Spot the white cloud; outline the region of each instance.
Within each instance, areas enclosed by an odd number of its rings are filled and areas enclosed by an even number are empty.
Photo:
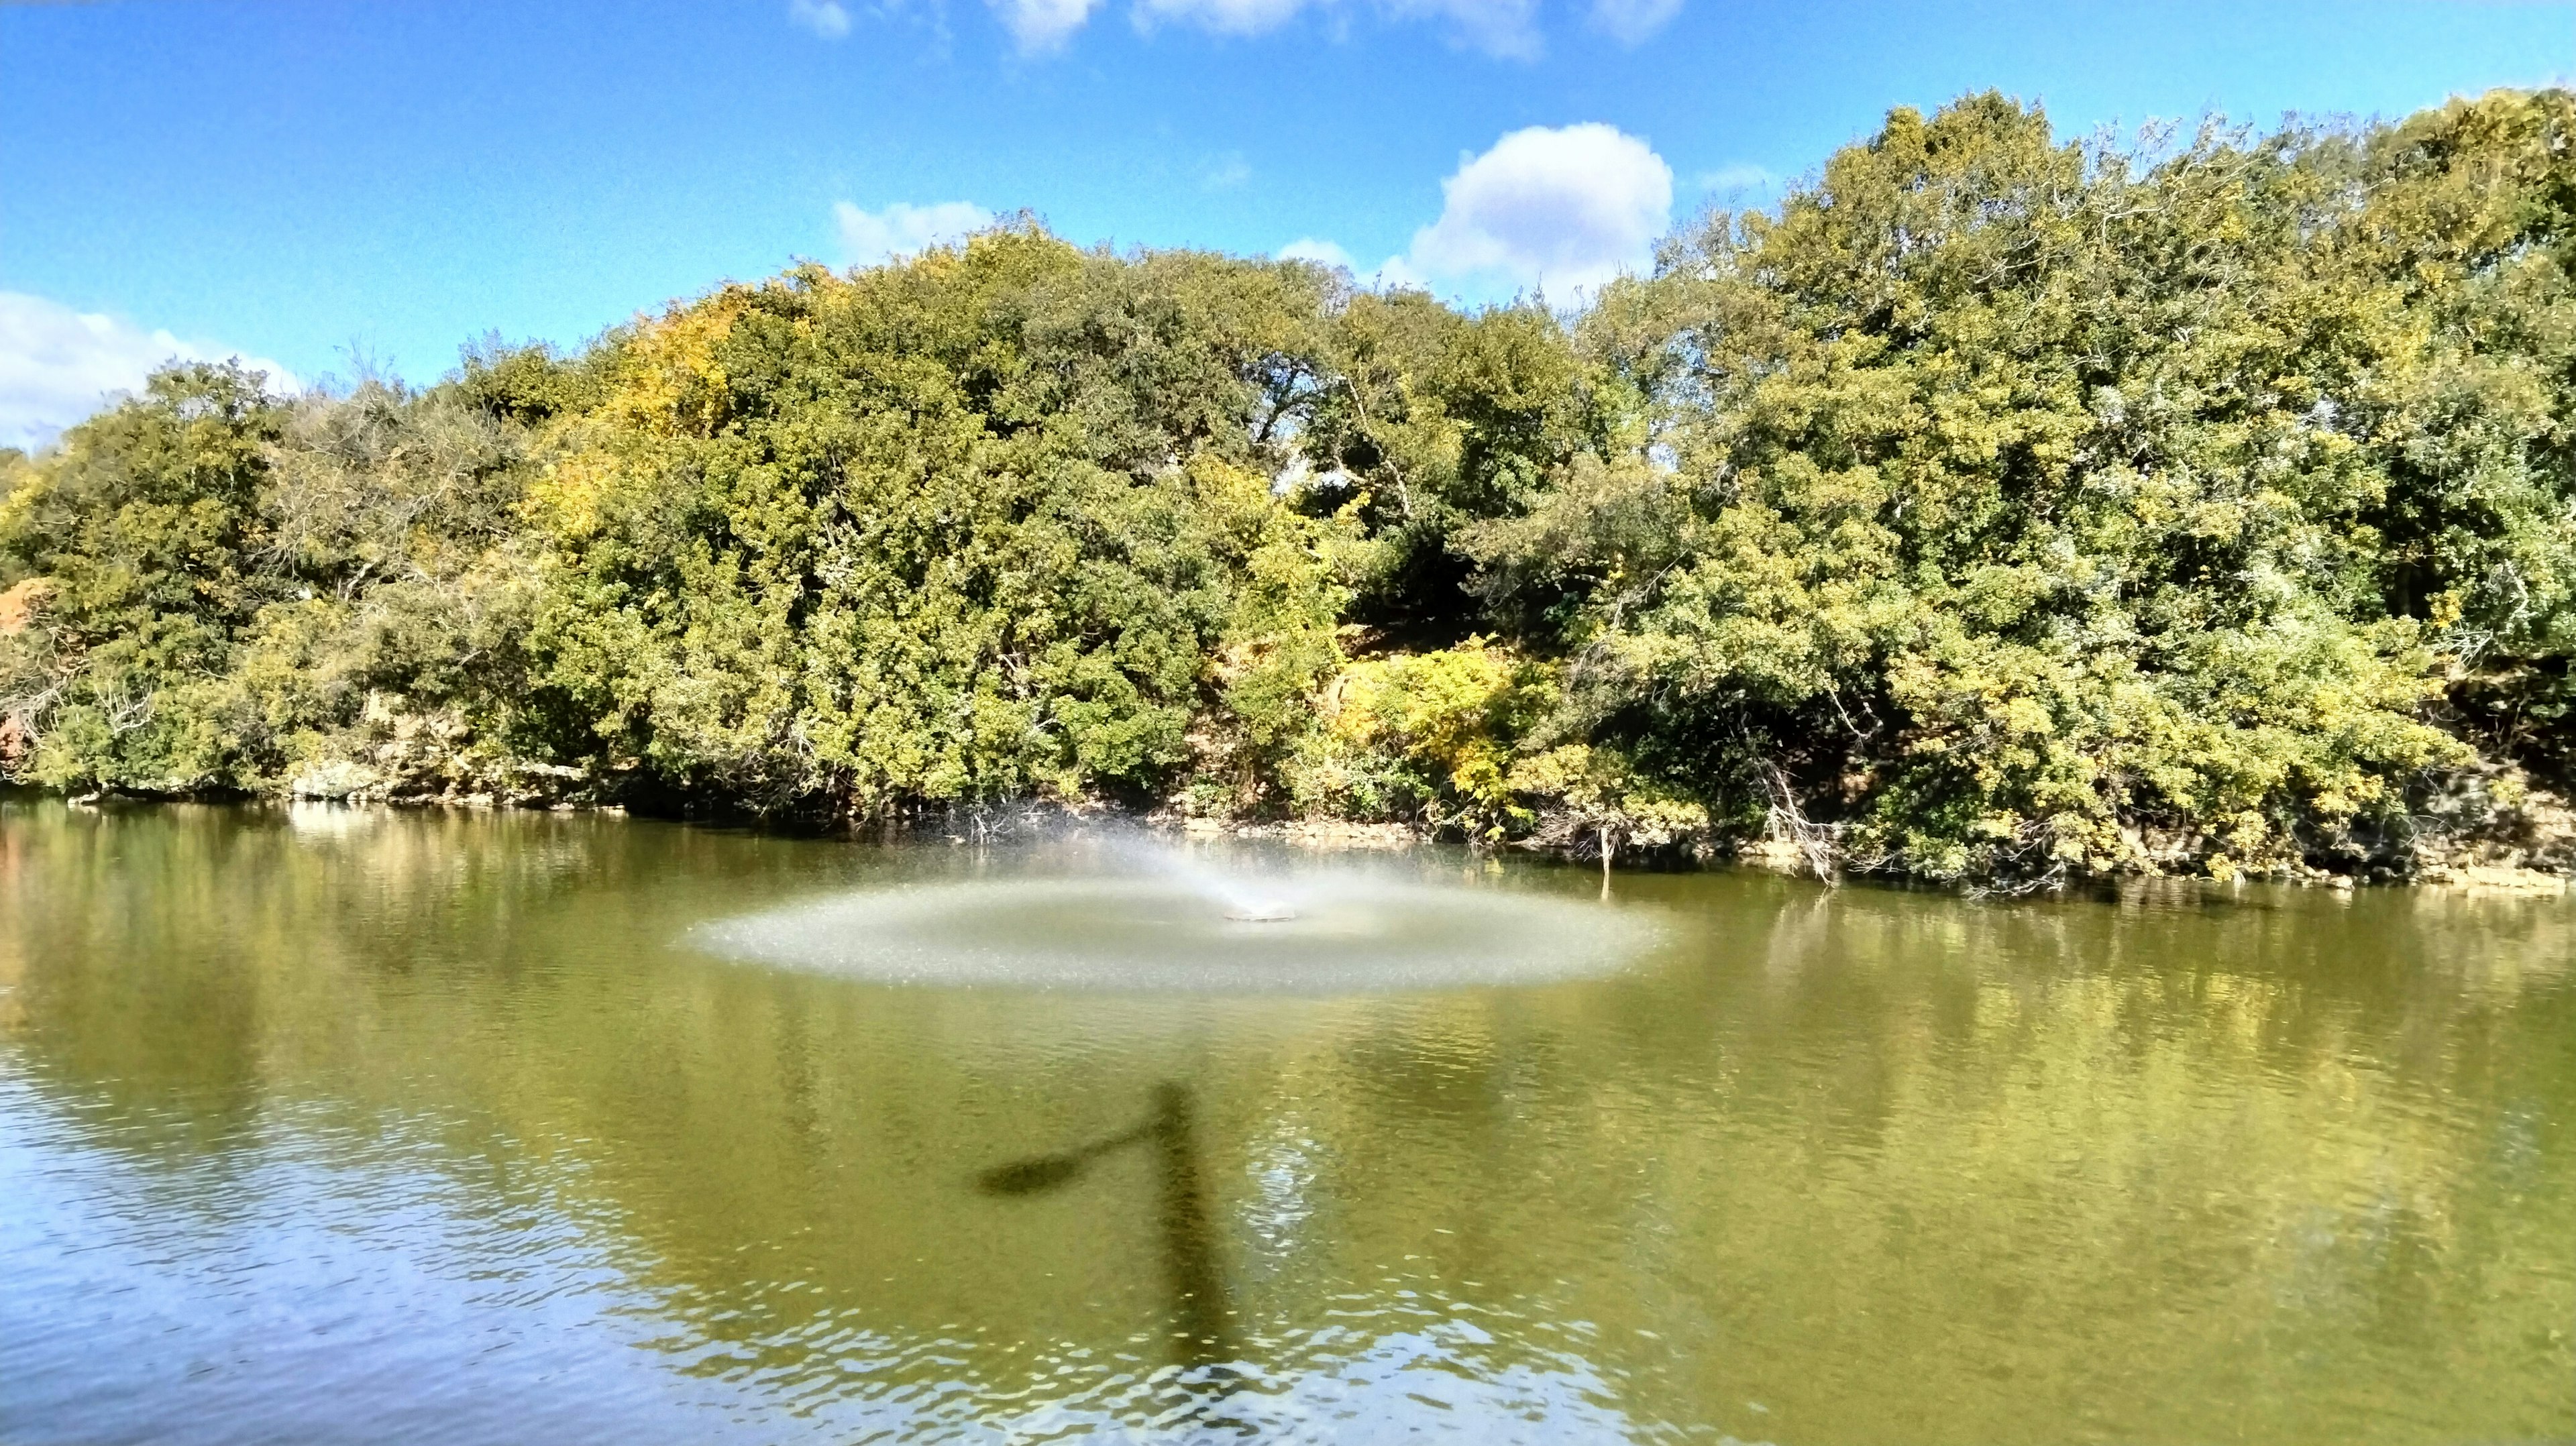
[[[1590,20],[1593,27],[1628,45],[1635,46],[1651,36],[1674,18],[1682,8],[1684,0],[1592,0]]]
[[[1540,0],[1132,0],[1129,14],[1139,30],[1149,32],[1164,24],[1185,25],[1220,35],[1251,36],[1272,32],[1309,10],[1329,13],[1334,33],[1340,34],[1352,10],[1369,9],[1394,22],[1427,21],[1444,27],[1456,44],[1502,58],[1535,59],[1544,47],[1538,22]],[[1023,55],[1041,55],[1060,50],[1099,11],[1106,0],[986,0]],[[1634,44],[1676,14],[1685,0],[1591,0],[1593,25]],[[787,0],[789,21],[827,39],[844,39],[853,29],[853,14],[845,0]],[[905,0],[891,0],[886,10],[900,9]]]
[[[1500,57],[1533,59],[1542,48],[1536,21],[1539,0],[1366,0],[1390,20],[1444,22],[1458,43]],[[1361,0],[1135,0],[1131,14],[1138,28],[1149,31],[1164,23],[1188,25],[1217,34],[1248,36],[1273,31],[1307,10],[1339,12]],[[1082,23],[1098,0],[992,0],[1027,49],[1053,48]],[[1060,7],[1069,18],[1044,34],[1043,44],[1032,44],[1012,17],[1016,11],[1033,6]],[[1624,0],[1631,4],[1661,4],[1677,7],[1682,0]]]
[[[1237,188],[1248,182],[1253,176],[1253,169],[1240,152],[1230,151],[1219,158],[1202,173],[1202,186],[1209,190],[1228,190]]]
[[[1537,0],[1381,0],[1388,12],[1401,18],[1425,18],[1447,22],[1460,42],[1494,56],[1515,59],[1535,59],[1542,47],[1536,23]]]
[[[1305,8],[1308,0],[1137,0],[1134,13],[1138,25],[1149,28],[1157,22],[1172,21],[1190,24],[1219,34],[1254,35],[1276,28]]]
[[[164,329],[147,332],[129,322],[103,314],[81,313],[54,301],[23,293],[0,292],[0,446],[34,447],[51,441],[61,430],[92,415],[114,394],[139,390],[152,370],[171,360],[220,360],[235,354],[215,345],[184,341]],[[271,391],[295,391],[301,384],[281,366],[263,359],[244,358],[245,365],[268,374]]]
[[[1390,263],[1389,280],[1497,281],[1553,288],[1559,300],[1571,292],[1595,288],[1624,270],[1643,270],[1650,261],[1654,242],[1670,228],[1672,169],[1643,141],[1599,122],[1557,128],[1534,127],[1510,133],[1443,182],[1445,206],[1437,222],[1417,232],[1406,255]]]
[[[788,0],[788,15],[791,22],[826,39],[836,40],[844,38],[850,33],[852,21],[848,11],[839,0]]]
[[[1316,238],[1301,238],[1281,247],[1275,253],[1279,259],[1304,261],[1347,270],[1356,270],[1356,264],[1351,256],[1344,248],[1333,242]]]
[[[1693,178],[1694,184],[1702,191],[1715,194],[1765,192],[1777,187],[1780,178],[1766,168],[1748,163],[1737,163],[1699,174]]]
[[[1386,258],[1379,266],[1371,279],[1371,284],[1385,289],[1434,289],[1434,279],[1420,271],[1403,254]]]
[[[1101,0],[988,0],[1023,53],[1036,54],[1059,49],[1075,30],[1081,29]]]
[[[854,264],[871,265],[960,239],[992,223],[992,214],[969,202],[953,201],[917,207],[900,201],[889,205],[881,212],[869,212],[845,200],[834,205],[834,214],[848,260]]]

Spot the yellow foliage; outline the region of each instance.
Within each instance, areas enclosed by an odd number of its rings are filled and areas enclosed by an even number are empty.
[[[659,320],[642,323],[629,346],[627,366],[603,408],[609,419],[637,432],[659,437],[710,435],[723,423],[730,380],[713,354],[750,300],[745,288],[731,287],[687,308],[675,308]]]

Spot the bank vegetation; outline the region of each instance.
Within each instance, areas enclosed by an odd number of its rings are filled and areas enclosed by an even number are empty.
[[[1076,248],[1025,219],[898,264],[730,285],[567,351],[484,342],[436,386],[380,379],[289,397],[235,366],[177,366],[35,457],[0,452],[0,770],[69,792],[603,803],[856,825],[1040,800],[1220,820],[1396,821],[1476,841],[1630,857],[1738,852],[1809,867],[2014,886],[2141,871],[2404,877],[2480,863],[2566,869],[2576,598],[2576,99],[2556,91],[2468,99],[2394,123],[2061,141],[2038,110],[1986,94],[1926,117],[1901,109],[1766,211],[1709,214],[1575,311],[1532,301],[1469,312],[1302,262]]]

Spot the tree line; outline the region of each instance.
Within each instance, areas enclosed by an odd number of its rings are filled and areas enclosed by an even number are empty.
[[[175,365],[38,456],[0,457],[0,770],[66,792],[575,801],[855,822],[1025,799],[1224,817],[1383,820],[1579,853],[1753,851],[1835,868],[2010,885],[2153,871],[2403,875],[2468,848],[2548,860],[2568,780],[2576,569],[2576,98],[2551,90],[2467,99],[2399,121],[2060,141],[2042,112],[1991,93],[1887,120],[1767,210],[1709,214],[1583,305],[1459,308],[1304,262],[1076,248],[1024,218],[902,263],[729,286],[566,351],[486,339],[436,386],[381,380],[284,397],[238,366]]]

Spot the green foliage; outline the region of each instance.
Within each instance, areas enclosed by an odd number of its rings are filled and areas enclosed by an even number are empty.
[[[266,601],[257,557],[272,541],[257,502],[269,469],[265,449],[282,424],[255,376],[227,367],[192,366],[157,374],[143,396],[74,431],[64,452],[13,489],[0,520],[0,543],[18,572],[47,580],[42,627],[22,626],[7,636],[0,669],[13,720],[40,710],[50,716],[26,767],[36,779],[58,786],[111,786],[178,791],[224,782],[229,718],[216,695],[230,660],[230,637]]]
[[[1256,431],[1319,305],[1312,272],[1177,253],[1130,262],[1083,253],[1040,234],[1004,230],[911,264],[844,279],[810,269],[757,288],[734,288],[638,330],[596,420],[575,430],[536,493],[552,547],[535,645],[555,661],[548,681],[595,723],[600,745],[665,777],[779,806],[824,797],[863,814],[904,802],[1027,793],[1159,795],[1192,759],[1192,720],[1223,704],[1247,720],[1256,747],[1276,747],[1285,701],[1334,664],[1320,526],[1273,499],[1267,477],[1283,459]]]
[[[510,691],[530,569],[507,564],[517,524],[517,450],[497,423],[453,403],[368,384],[346,398],[285,402],[263,393],[260,378],[229,367],[185,366],[155,376],[144,395],[70,432],[61,453],[37,463],[0,512],[0,553],[26,581],[26,617],[0,635],[0,710],[15,771],[54,787],[176,793],[280,788],[300,765],[356,751],[368,728],[412,702],[503,699]]]
[[[1615,424],[1556,316],[1532,304],[1461,317],[1419,292],[1352,296],[1323,334],[1325,377],[1298,409],[1304,451],[1316,465],[1304,493],[1310,510],[1331,510],[1360,528],[1368,543],[1352,550],[1355,618],[1393,644],[1425,648],[1451,645],[1486,626],[1485,610],[1474,590],[1474,562],[1459,546],[1465,527],[1479,519],[1515,515],[1555,469],[1607,441]]]
[[[1556,700],[1554,671],[1471,638],[1459,648],[1357,661],[1345,668],[1325,702],[1325,726],[1311,735],[1294,771],[1292,789],[1307,807],[1336,809],[1371,818],[1416,818],[1495,839],[1527,827],[1534,817],[1518,805],[1506,776],[1516,743]]]
[[[2481,743],[2568,781],[2569,658],[2576,650],[2576,500],[2570,497],[2576,438],[2569,426],[2576,357],[2576,98],[2556,91],[2456,101],[2366,138],[2367,201],[2336,254],[2347,271],[2377,286],[2387,329],[2411,335],[2412,345],[2388,347],[2358,398],[2357,420],[2388,457],[2392,485],[2369,522],[2379,535],[2378,580],[2396,611],[2425,620],[2456,672],[2453,693],[2467,731]]]
[[[2466,752],[2428,718],[2466,620],[2509,612],[2483,539],[2518,535],[2534,570],[2564,579],[2565,481],[2526,441],[2483,478],[2427,473],[2456,397],[2460,337],[2444,338],[2415,296],[2424,248],[2376,219],[2396,203],[2378,175],[2415,150],[2296,130],[2257,140],[2213,129],[2155,156],[2055,144],[2038,112],[1986,95],[1927,120],[1903,110],[1774,214],[1719,218],[1672,247],[1663,274],[1605,302],[1596,347],[1653,391],[1665,460],[1614,457],[1565,470],[1551,496],[1468,534],[1500,586],[1570,586],[1584,601],[1556,639],[1579,660],[1568,725],[1628,745],[1688,791],[1832,824],[1848,857],[1938,877],[2108,872],[2188,858],[2217,870],[2275,867],[2402,821],[2406,780]],[[2471,502],[2487,510],[2466,528],[2436,526]]]
[[[2551,92],[2484,96],[2385,127],[2147,135],[2134,148],[2058,143],[2041,113],[1990,94],[1888,120],[1770,212],[1708,217],[1575,315],[1526,304],[1471,313],[1299,264],[1077,250],[1022,220],[902,264],[729,287],[566,353],[485,339],[441,386],[280,399],[230,368],[178,367],[36,458],[0,453],[0,768],[62,788],[677,799],[849,817],[1024,795],[1390,819],[1582,852],[1725,842],[1929,877],[2030,882],[2104,871],[2408,867],[2446,779],[2476,775],[2506,812],[2567,781],[2576,632],[2576,100]]]

